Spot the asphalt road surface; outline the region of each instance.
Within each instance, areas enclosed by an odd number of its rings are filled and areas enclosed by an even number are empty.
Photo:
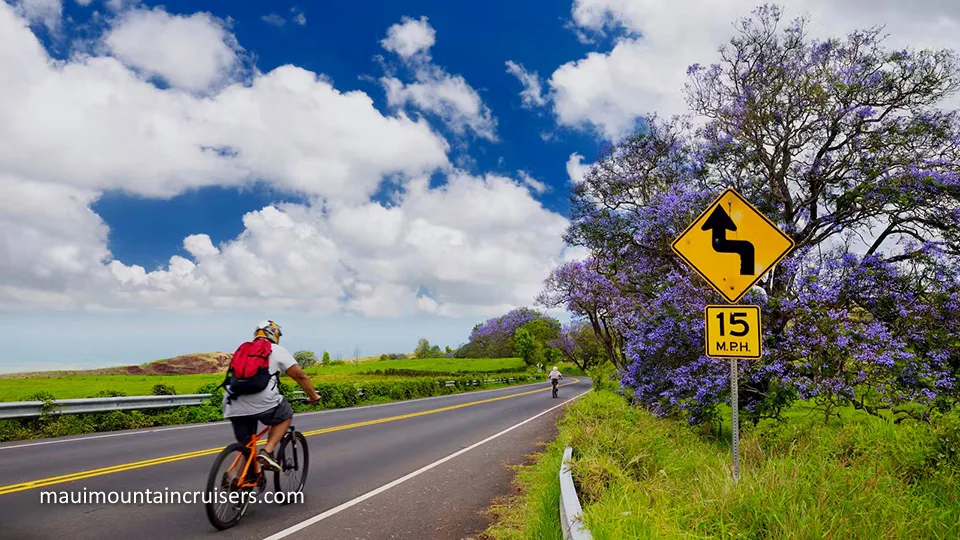
[[[281,506],[262,502],[252,505],[238,525],[221,533],[209,525],[202,503],[130,504],[115,503],[61,504],[41,500],[43,492],[79,497],[85,492],[202,492],[215,455],[234,438],[229,423],[221,422],[0,444],[0,539],[35,540],[134,539],[138,540],[211,538],[234,539],[470,539],[490,523],[481,513],[495,497],[509,492],[512,473],[505,465],[517,464],[555,434],[555,423],[565,403],[589,390],[590,379],[567,377],[556,400],[551,397],[549,383],[543,383],[373,406],[295,415],[293,424],[307,436],[311,460],[302,502]]]

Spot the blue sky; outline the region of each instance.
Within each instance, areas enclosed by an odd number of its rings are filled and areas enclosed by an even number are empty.
[[[112,0],[5,0],[0,9],[0,189],[8,196],[0,202],[0,323],[20,336],[0,361],[0,372],[127,364],[196,351],[232,350],[259,319],[273,317],[285,325],[288,346],[349,355],[411,350],[419,336],[451,347],[465,341],[474,324],[518,306],[529,306],[551,268],[586,254],[563,244],[570,190],[605,145],[631,133],[646,113],[686,113],[682,91],[687,65],[716,61],[716,47],[732,36],[732,21],[748,14],[758,2],[698,0],[588,0],[463,3],[434,1],[261,3]],[[833,35],[866,25],[887,23],[893,45],[960,47],[960,7],[933,0],[915,2],[798,0],[789,2],[788,16],[809,14],[815,35]]]

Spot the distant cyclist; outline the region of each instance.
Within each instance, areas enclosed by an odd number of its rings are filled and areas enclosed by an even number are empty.
[[[266,469],[281,470],[273,452],[292,421],[293,413],[291,405],[279,392],[279,376],[282,371],[298,383],[307,394],[309,403],[317,403],[320,399],[310,380],[287,349],[278,344],[282,335],[281,327],[269,319],[260,323],[254,331],[254,339],[241,345],[233,355],[223,386],[225,390],[223,403],[224,417],[230,419],[237,441],[245,445],[258,430],[258,422],[271,427],[265,447],[258,453],[258,459]]]
[[[548,375],[548,377],[551,381],[552,387],[552,397],[558,397],[558,382],[563,378],[556,365],[552,370]]]

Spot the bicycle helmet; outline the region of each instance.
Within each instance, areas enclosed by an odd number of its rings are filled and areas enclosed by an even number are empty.
[[[266,320],[259,323],[254,333],[254,338],[265,338],[275,344],[279,344],[280,338],[282,334],[281,328],[278,324],[271,320]]]

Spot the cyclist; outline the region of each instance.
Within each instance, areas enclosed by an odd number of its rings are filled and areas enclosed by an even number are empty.
[[[268,368],[271,380],[263,390],[255,393],[233,394],[227,385],[223,403],[224,417],[230,419],[237,441],[245,445],[257,432],[258,422],[271,427],[265,447],[258,452],[258,459],[263,467],[274,470],[280,470],[280,466],[273,454],[274,450],[292,421],[293,413],[291,405],[279,392],[279,373],[285,373],[299,384],[307,394],[309,403],[317,403],[320,399],[308,377],[287,349],[278,344],[282,335],[281,327],[273,321],[268,320],[260,323],[255,330],[253,343],[259,340],[268,340],[270,349]]]
[[[557,397],[558,393],[558,383],[561,378],[562,380],[562,375],[558,369],[555,365],[552,370],[548,375],[548,377],[551,381],[552,387],[552,393],[553,397]]]

